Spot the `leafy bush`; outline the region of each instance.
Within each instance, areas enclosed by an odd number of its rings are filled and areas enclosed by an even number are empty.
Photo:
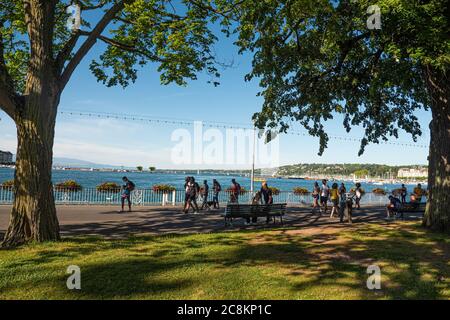
[[[417,196],[421,197],[422,196],[427,196],[428,194],[427,190],[415,187],[413,193]]]
[[[386,191],[384,189],[380,188],[376,188],[372,190],[372,194],[373,193],[377,195],[386,195]]]
[[[244,194],[250,191],[247,190],[243,187],[241,187],[240,194]],[[230,193],[234,191],[233,190],[231,187],[226,190],[226,191]]]
[[[4,181],[0,186],[1,189],[10,190],[12,190],[14,186],[14,180],[6,180],[8,181]]]
[[[82,190],[82,186],[80,184],[73,180],[69,180],[55,184],[54,188],[58,191],[62,191],[77,192]]]
[[[278,188],[274,187],[269,187],[270,191],[271,190],[273,195],[278,195],[280,194],[280,190]]]
[[[152,189],[155,192],[161,192],[166,193],[175,191],[177,189],[174,186],[165,184],[158,184],[153,186]]]
[[[295,187],[293,190],[294,194],[299,195],[306,195],[311,193],[308,189],[301,187]]]
[[[99,192],[107,192],[116,193],[120,192],[121,188],[120,185],[117,184],[113,182],[106,182],[97,186],[96,189]]]
[[[363,188],[360,188],[361,196],[365,195],[366,192],[365,191]],[[351,188],[350,191],[352,193],[356,193],[356,188],[354,187],[355,188]]]

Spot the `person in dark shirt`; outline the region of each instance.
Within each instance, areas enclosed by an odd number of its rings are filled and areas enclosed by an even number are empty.
[[[202,203],[201,210],[208,208],[208,200],[209,190],[209,186],[206,179],[203,183],[203,188],[201,189]]]
[[[391,195],[390,197],[389,195],[389,203],[387,206],[387,218],[390,219],[391,217],[395,217],[402,205],[401,201],[397,198]]]
[[[273,204],[273,195],[272,191],[268,186],[266,182],[263,182],[262,185],[260,192],[261,192],[262,198],[262,199],[266,205],[271,204]]]
[[[267,184],[267,182],[263,182],[262,185],[261,190],[260,188],[261,197],[265,205],[269,205],[273,204],[273,193],[272,191]],[[269,223],[271,220],[270,216],[267,216],[266,222]]]
[[[219,194],[221,190],[221,186],[217,180],[215,179],[213,179],[213,201],[214,207],[215,209],[219,209]]]
[[[131,207],[132,207],[131,197],[131,193],[135,188],[135,184],[131,181],[125,176],[122,179],[122,181],[126,184],[122,186],[121,205],[121,211],[119,212],[124,212],[124,208],[125,200],[127,200],[129,209],[129,213],[130,212],[132,211]]]
[[[405,186],[405,184],[402,184],[400,191],[401,195],[401,203],[404,204],[406,203],[407,190]]]

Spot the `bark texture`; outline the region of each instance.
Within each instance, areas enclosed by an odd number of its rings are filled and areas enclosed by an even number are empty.
[[[429,92],[432,100],[431,102],[432,120],[430,124],[430,129],[431,137],[429,155],[429,176],[428,178],[429,192],[428,202],[423,221],[424,226],[428,227],[434,230],[450,232],[450,108],[449,104],[450,88],[450,83],[447,77],[449,73],[441,70],[437,70],[427,66],[425,69],[425,75]]]

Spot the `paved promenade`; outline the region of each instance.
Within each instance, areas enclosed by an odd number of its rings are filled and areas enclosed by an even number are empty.
[[[207,212],[196,215],[192,214],[183,214],[180,207],[136,207],[132,213],[118,213],[117,207],[109,206],[57,206],[57,212],[61,228],[62,236],[98,235],[110,238],[123,238],[132,234],[164,234],[175,233],[180,234],[213,232],[217,231],[259,228],[277,228],[281,225],[267,224],[261,218],[257,225],[245,226],[242,219],[236,220],[233,227],[225,228],[223,218],[220,214],[224,210]],[[308,227],[339,226],[338,218],[329,219],[329,215],[311,214],[311,208],[289,207],[284,220],[284,226],[303,228]],[[385,209],[373,207],[354,211],[353,223],[385,223]],[[11,205],[0,205],[0,240],[3,236],[8,224]],[[419,219],[421,216],[408,216],[408,219]]]

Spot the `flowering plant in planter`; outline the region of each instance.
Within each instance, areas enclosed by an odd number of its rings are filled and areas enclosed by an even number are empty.
[[[153,192],[158,192],[167,193],[175,191],[177,189],[174,186],[165,184],[157,184],[159,185],[154,185],[152,188]]]
[[[366,192],[365,191],[363,188],[360,188],[361,196],[365,195]],[[356,192],[356,188],[351,188],[350,191],[351,193],[355,193]]]
[[[376,188],[372,190],[372,194],[373,193],[377,195],[386,195],[386,191],[384,189],[380,188]]]
[[[0,189],[8,190],[12,190],[14,186],[14,180],[6,180],[8,181],[4,181],[1,185],[0,183]]]
[[[96,190],[99,192],[104,192],[119,193],[121,189],[121,186],[113,182],[104,182],[96,187]]]
[[[66,180],[68,181],[61,182],[54,185],[54,189],[57,191],[64,191],[73,192],[77,192],[82,190],[82,186],[80,184],[73,180]]]
[[[248,192],[248,190],[247,190],[243,187],[241,187],[240,192],[240,194],[244,194]],[[233,190],[231,187],[226,190],[229,194],[230,193],[234,191]]]
[[[421,197],[422,196],[427,196],[428,194],[427,190],[416,187],[415,187],[413,191],[413,193],[417,196]]]
[[[278,195],[280,194],[280,190],[278,188],[274,187],[270,187],[268,188],[272,191],[272,195]]]
[[[311,193],[308,189],[301,187],[296,187],[293,189],[293,193],[296,195],[307,195]]]

